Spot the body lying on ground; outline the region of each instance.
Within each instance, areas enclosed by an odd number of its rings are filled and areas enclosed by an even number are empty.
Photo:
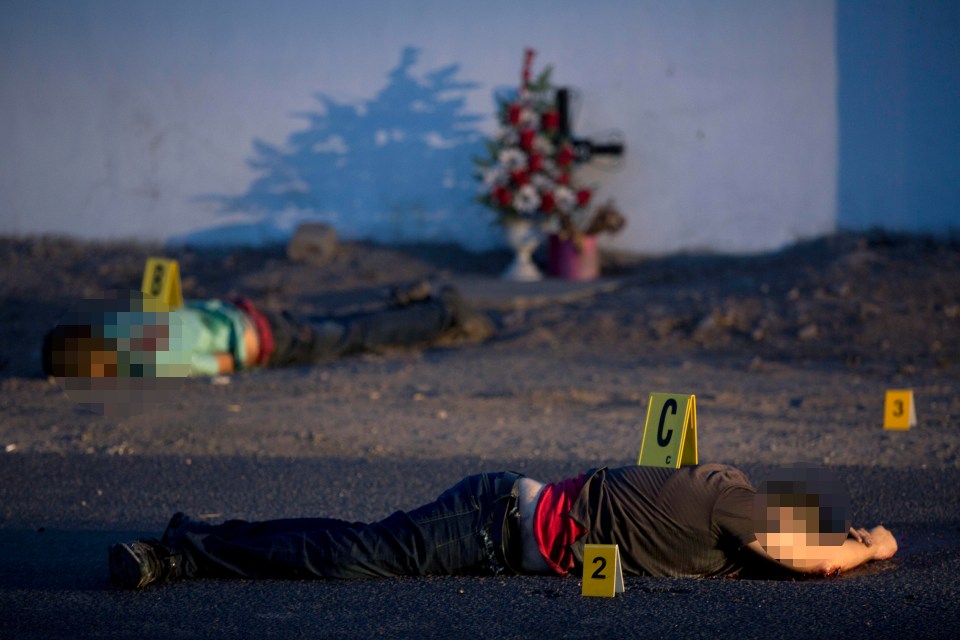
[[[619,544],[624,575],[695,577],[829,575],[893,556],[897,549],[895,537],[881,525],[868,530],[850,526],[845,488],[825,469],[795,466],[780,470],[755,489],[743,472],[728,465],[707,464],[673,469],[637,466],[595,469],[549,484],[511,472],[469,475],[420,508],[396,512],[377,522],[352,522],[331,518],[297,518],[252,522],[234,519],[216,525],[175,513],[161,538],[113,544],[109,550],[111,578],[120,587],[135,589],[176,579],[225,577],[302,579],[309,578],[353,579],[402,576],[530,574],[581,575],[585,544]]]
[[[48,332],[44,340],[42,357],[45,373],[60,378],[115,378],[216,375],[256,367],[315,365],[347,355],[389,347],[405,347],[428,344],[450,334],[476,340],[490,337],[494,327],[486,316],[470,307],[455,288],[445,287],[435,294],[429,285],[422,283],[395,293],[393,304],[380,310],[343,316],[304,319],[287,312],[260,308],[247,299],[187,301],[181,308],[159,312],[145,310],[144,299],[138,294],[112,297],[101,301],[91,301]]]

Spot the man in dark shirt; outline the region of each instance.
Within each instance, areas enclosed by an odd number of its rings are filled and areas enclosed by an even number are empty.
[[[626,575],[709,577],[731,575],[752,564],[794,572],[827,575],[893,556],[897,549],[893,535],[881,525],[867,530],[850,528],[843,488],[822,469],[792,466],[755,489],[741,471],[727,465],[703,465],[673,469],[633,466],[609,470],[602,468],[555,483],[544,483],[509,472],[478,474],[463,479],[432,502],[411,511],[397,511],[379,522],[361,523],[325,518],[306,518],[252,522],[233,520],[215,526],[175,514],[161,539],[113,544],[109,550],[111,578],[118,586],[134,589],[169,580],[195,577],[332,578],[346,579],[400,576],[519,573],[581,573],[584,543],[618,543]]]

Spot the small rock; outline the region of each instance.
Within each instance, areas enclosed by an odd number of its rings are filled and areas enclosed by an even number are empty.
[[[865,301],[860,304],[859,314],[861,319],[865,319],[869,317],[875,317],[883,315],[883,308],[876,303]]]
[[[299,226],[287,246],[287,256],[291,261],[319,265],[329,262],[337,252],[337,238],[336,231],[330,226],[319,223],[304,223]]]
[[[846,282],[841,282],[831,287],[832,292],[837,296],[843,298],[847,298],[851,296],[852,290],[851,286]]]
[[[815,323],[811,323],[801,328],[798,333],[798,338],[801,340],[810,340],[815,339],[818,335],[818,328]]]

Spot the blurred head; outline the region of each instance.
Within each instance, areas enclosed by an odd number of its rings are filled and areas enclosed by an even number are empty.
[[[105,338],[101,327],[78,324],[60,324],[53,328],[45,337],[43,347],[43,364],[45,373],[59,378],[88,377],[95,378],[117,377],[117,340]]]
[[[45,336],[42,355],[45,372],[58,378],[85,377],[95,378],[112,377],[152,377],[157,375],[157,354],[170,350],[172,320],[167,307],[137,292],[111,292],[103,297],[83,301]]]
[[[130,415],[141,412],[147,406],[167,402],[189,371],[189,354],[181,346],[181,325],[177,315],[156,299],[132,292],[110,292],[101,298],[84,300],[44,337],[42,359],[45,373],[54,376],[69,396],[83,406],[109,415]]]
[[[845,487],[836,475],[824,468],[811,465],[791,465],[778,470],[761,484],[754,503],[754,524],[758,541],[771,556],[779,560],[816,560],[816,548],[841,545],[846,538],[850,527],[849,498]]]

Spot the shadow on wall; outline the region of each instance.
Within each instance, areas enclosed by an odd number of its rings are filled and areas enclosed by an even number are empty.
[[[248,162],[260,175],[242,195],[204,195],[196,200],[219,204],[218,215],[242,220],[172,238],[170,244],[265,244],[285,241],[300,221],[320,221],[334,226],[342,237],[391,243],[410,242],[456,242],[473,249],[489,248],[494,237],[490,224],[493,217],[473,201],[477,189],[472,158],[482,153],[483,135],[476,125],[487,117],[465,112],[464,93],[480,85],[456,79],[460,65],[451,65],[428,72],[421,80],[410,74],[420,50],[410,47],[402,49],[399,65],[388,73],[389,83],[371,100],[357,104],[343,104],[322,93],[316,97],[324,106],[321,112],[298,114],[309,122],[306,129],[291,134],[281,147],[254,139],[255,156]]]

